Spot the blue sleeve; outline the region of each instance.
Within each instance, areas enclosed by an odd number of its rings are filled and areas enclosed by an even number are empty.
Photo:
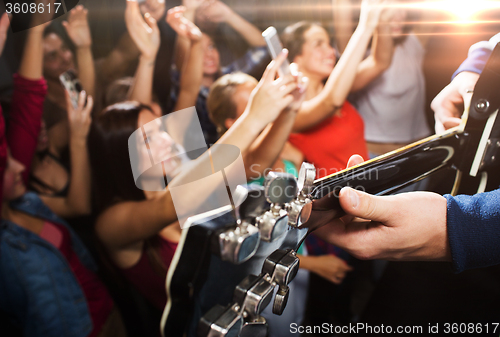
[[[452,79],[459,73],[464,71],[468,71],[473,72],[480,74],[483,70],[488,59],[491,54],[492,50],[495,48],[496,44],[500,42],[500,33],[494,36],[488,41],[482,41],[475,44],[470,47],[467,58],[453,74]]]
[[[461,195],[454,197],[450,195],[445,195],[447,202],[447,229],[452,258],[452,265],[455,272],[460,272],[468,269],[491,266],[491,265],[500,264],[500,188],[494,191],[477,194],[473,196]]]
[[[492,50],[485,48],[479,48],[469,52],[468,57],[460,66],[455,72],[452,77],[453,78],[461,72],[466,71],[474,72],[480,74],[483,70],[488,59],[491,54]]]

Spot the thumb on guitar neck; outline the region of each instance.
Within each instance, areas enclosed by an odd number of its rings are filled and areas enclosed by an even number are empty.
[[[371,195],[361,191],[355,190],[349,187],[345,187],[341,190],[339,198],[341,206],[347,214],[369,220],[383,222],[388,220],[388,216],[395,205],[388,200],[377,196]]]

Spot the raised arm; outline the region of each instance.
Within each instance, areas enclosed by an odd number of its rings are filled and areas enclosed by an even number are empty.
[[[270,168],[279,157],[288,139],[294,124],[295,118],[304,98],[307,84],[307,82],[299,74],[295,76],[290,75],[279,79],[273,83],[269,82],[267,91],[270,96],[279,95],[279,86],[296,84],[300,82],[299,88],[294,94],[294,102],[290,106],[283,110],[273,124],[269,125],[252,145],[244,158],[247,176],[247,180],[258,178],[264,173],[266,169]],[[286,52],[280,57],[286,57]]]
[[[282,112],[272,125],[269,125],[262,133],[254,143],[244,157],[247,180],[260,178],[276,161],[278,159],[285,144],[288,139],[294,123],[297,111],[298,110],[287,110]]]
[[[164,16],[166,9],[165,0],[145,0],[140,3],[139,7],[142,14],[144,14],[149,13],[152,18],[154,18],[157,22]]]
[[[5,134],[5,122],[3,116],[3,112],[0,106],[0,177],[3,177],[7,163],[7,144]],[[5,44],[7,37],[7,33],[9,26],[10,20],[5,12],[0,18],[0,55],[2,54]],[[3,190],[3,179],[0,180],[0,190],[4,191]],[[0,206],[3,200],[1,195],[0,198]]]
[[[130,66],[140,55],[140,52],[127,31],[120,38],[116,46],[107,56],[96,61],[97,74],[99,75],[99,80],[106,84],[108,84],[119,78],[123,77]]]
[[[134,100],[146,104],[151,104],[152,100],[153,83],[153,79],[156,57],[160,44],[160,33],[155,19],[147,12],[143,18],[139,9],[138,3],[134,1],[127,1],[127,7],[125,13],[125,20],[129,34],[140,51],[139,63],[135,75],[134,83],[129,94],[130,100]]]
[[[315,97],[303,103],[297,117],[294,127],[294,132],[301,132],[313,127],[327,118],[332,116],[338,110],[342,107],[350,91],[358,70],[358,67],[362,60],[369,42],[378,24],[384,0],[363,0],[361,11],[360,21],[345,50],[329,77],[322,91]]]
[[[7,37],[7,32],[9,27],[10,21],[6,12],[0,18],[0,56],[3,52],[3,51]]]
[[[426,8],[423,6],[415,16],[414,20],[419,22],[411,28],[413,32],[419,40],[424,49],[426,47],[429,40],[436,32],[436,27],[437,23],[446,20],[442,17],[446,16],[445,12],[433,9]],[[432,2],[432,0],[425,0],[422,2]]]
[[[26,169],[22,174],[24,182],[27,183],[32,160],[35,152],[41,125],[43,110],[43,103],[46,95],[47,89],[46,83],[42,76],[43,50],[43,32],[47,24],[43,22],[48,22],[50,18],[46,18],[43,14],[38,14],[33,16],[33,27],[28,32],[18,74],[14,75],[14,90],[12,101],[9,127],[7,131],[7,141],[13,157],[24,165]]]
[[[469,48],[468,57],[454,73],[452,82],[439,93],[432,101],[431,106],[435,113],[435,118],[436,122],[435,127],[436,133],[441,133],[460,124],[462,115],[464,108],[468,106],[472,97],[472,92],[479,77],[496,44],[500,42],[500,32],[487,41],[478,42]]]
[[[195,20],[196,13],[198,9],[206,0],[183,0],[182,4],[185,10],[179,9],[182,7],[177,7],[176,12],[183,11],[182,25],[185,25],[186,29],[194,29],[193,24]],[[190,40],[185,36],[178,35],[176,40],[175,51],[175,63],[176,67],[180,72],[183,67],[184,63],[187,59],[190,47]],[[173,19],[167,15],[166,20],[167,23]]]
[[[203,74],[203,48],[201,42],[201,31],[193,23],[183,16],[185,8],[181,6],[175,7],[169,10],[167,16],[167,21],[172,28],[177,32],[179,38],[188,42],[189,50],[187,54],[187,60],[183,63],[180,79],[180,85],[178,97],[174,110],[175,111],[190,107],[195,106],[200,87],[202,82]]]
[[[265,41],[263,38],[259,29],[235,12],[228,6],[224,3],[218,0],[213,1],[207,1],[200,7],[200,14],[207,20],[214,23],[226,23],[238,33],[242,37],[243,37],[248,44],[253,47],[265,46]]]
[[[91,122],[91,113],[93,105],[93,100],[91,96],[87,97],[85,92],[81,91],[79,99],[78,106],[75,110],[67,92],[65,92],[66,97],[68,117],[70,129],[70,140],[71,174],[68,195],[65,197],[40,196],[46,205],[56,214],[61,217],[66,218],[80,215],[89,214],[91,210],[91,202],[90,198],[91,190],[91,184],[90,169],[87,145],[87,137]],[[85,107],[86,98],[87,102]]]
[[[296,81],[279,80],[275,80],[279,66],[285,58],[287,54],[281,54],[279,58],[269,64],[262,78],[255,89],[253,90],[248,103],[244,112],[224,135],[220,138],[216,144],[230,144],[239,147],[242,153],[246,153],[251,145],[262,131],[268,124],[273,123],[286,107],[288,107],[294,100],[293,92],[298,87]]]
[[[355,24],[351,0],[332,0],[333,23],[334,27],[336,44],[340,52],[343,53],[345,49],[354,30],[354,24]]]
[[[195,106],[202,80],[203,74],[203,50],[201,42],[201,32],[196,25],[185,17],[186,8],[182,6],[178,6],[170,9],[167,14],[167,23],[177,32],[178,42],[183,41],[187,47],[186,54],[183,56],[188,58],[183,62],[180,75],[179,87],[179,91],[173,111],[176,111]],[[168,122],[176,127],[166,126],[169,133],[176,142],[183,143],[186,132],[192,124],[192,118],[176,114],[174,114]]]
[[[374,34],[370,55],[360,63],[354,82],[351,89],[351,92],[363,89],[366,86],[387,69],[388,69],[391,64],[395,46],[393,37],[391,35],[391,31],[389,23],[395,13],[395,8],[387,8],[381,13],[380,22]]]
[[[31,80],[38,80],[42,78],[43,74],[43,32],[46,26],[47,25],[39,25],[29,29],[20,65],[18,72],[19,76]]]
[[[88,10],[81,5],[78,5],[68,13],[68,20],[62,23],[76,48],[76,56],[78,71],[78,76],[84,89],[86,90],[89,95],[94,96],[95,92],[95,67],[91,48],[92,44],[92,40],[87,18]]]

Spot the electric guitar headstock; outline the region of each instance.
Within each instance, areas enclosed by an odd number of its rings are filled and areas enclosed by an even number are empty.
[[[266,320],[259,315],[272,300],[274,289],[278,291],[273,304],[273,312],[281,314],[288,298],[288,285],[296,275],[299,264],[295,251],[306,236],[308,229],[294,229],[289,226],[291,216],[298,216],[299,206],[311,202],[303,197],[312,186],[315,172],[310,172],[306,175],[302,169],[301,174],[304,178],[298,180],[291,174],[272,172],[266,177],[264,186],[250,185],[236,189],[240,195],[246,195],[246,199],[236,208],[225,207],[191,218],[185,228],[167,276],[168,302],[162,323],[164,335],[213,335],[216,330],[225,331],[224,336],[238,330],[237,335],[259,336],[261,331],[267,331]],[[310,169],[311,165],[303,165]],[[213,217],[217,213],[222,215]]]

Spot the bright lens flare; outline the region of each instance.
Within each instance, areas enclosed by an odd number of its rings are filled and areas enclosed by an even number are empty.
[[[412,4],[407,7],[416,7],[424,9],[432,9],[446,11],[455,15],[458,21],[467,21],[471,19],[474,15],[480,12],[496,9],[500,9],[500,1],[496,0],[441,0],[437,1],[430,1]]]
[[[445,8],[450,12],[456,15],[458,19],[464,20],[468,20],[474,15],[479,12],[495,8],[500,8],[500,5],[498,1],[488,1],[484,0],[482,1],[478,0],[474,1],[468,0],[448,0],[443,2],[446,7]]]

